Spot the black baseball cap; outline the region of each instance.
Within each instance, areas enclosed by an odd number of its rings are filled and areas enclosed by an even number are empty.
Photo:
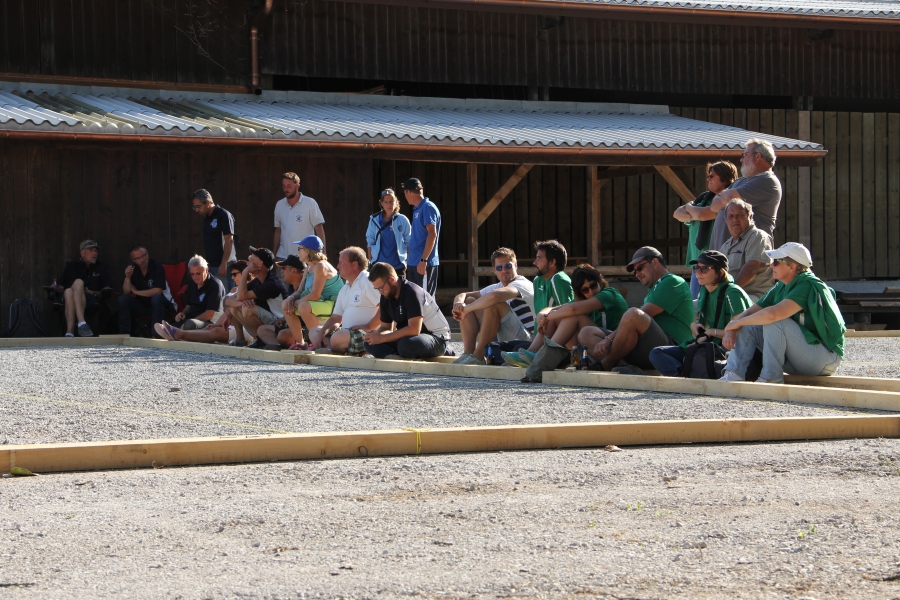
[[[290,266],[300,271],[305,270],[305,266],[297,254],[290,255],[284,260],[275,264],[282,268]]]
[[[723,253],[713,250],[709,250],[701,253],[696,259],[689,261],[690,265],[701,264],[723,269],[728,270],[728,259]]]
[[[629,272],[633,272],[636,264],[642,260],[650,261],[655,258],[659,259],[663,259],[663,255],[654,247],[646,246],[641,248],[634,254],[631,262],[626,265],[626,270]]]
[[[408,178],[401,186],[403,190],[416,191],[423,189],[423,187],[420,180],[416,178]]]
[[[250,252],[261,260],[267,269],[271,270],[274,264],[275,260],[274,254],[270,250],[266,248],[258,248],[250,247]]]

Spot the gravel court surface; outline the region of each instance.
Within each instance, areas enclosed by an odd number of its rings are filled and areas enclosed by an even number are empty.
[[[112,346],[89,348],[0,348],[5,368],[0,376],[0,417],[4,421],[0,442],[12,444],[190,437],[270,433],[557,423],[602,421],[814,416],[865,412],[810,405],[656,393],[530,385],[501,381],[415,375],[259,362],[186,352]],[[900,340],[865,340],[887,342],[866,353],[867,362],[854,362],[848,351],[847,369],[838,372],[883,376],[897,367],[887,359]],[[849,344],[859,355],[858,340],[852,339]]]

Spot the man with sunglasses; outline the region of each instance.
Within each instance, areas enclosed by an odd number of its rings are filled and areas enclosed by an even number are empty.
[[[493,341],[530,340],[534,321],[534,288],[532,282],[517,274],[517,262],[514,250],[500,247],[492,255],[492,261],[498,282],[480,290],[462,293],[456,296],[453,302],[452,315],[460,324],[464,347],[464,352],[453,364],[474,365],[485,364],[484,350]]]
[[[652,247],[642,247],[634,255],[626,270],[634,273],[641,284],[650,289],[641,308],[632,307],[625,312],[616,330],[609,333],[598,327],[584,327],[578,335],[578,342],[585,347],[590,357],[604,370],[625,374],[642,375],[644,369],[653,369],[649,356],[655,347],[677,345],[683,348],[693,340],[690,326],[694,319],[694,307],[689,285],[684,279],[668,271],[661,252]]]
[[[199,189],[193,193],[191,201],[193,210],[203,218],[204,257],[209,265],[209,274],[221,282],[225,291],[229,291],[232,286],[231,278],[227,277],[228,269],[228,264],[236,259],[234,240],[235,227],[234,218],[230,212],[220,206],[216,205],[210,193],[204,189]]]

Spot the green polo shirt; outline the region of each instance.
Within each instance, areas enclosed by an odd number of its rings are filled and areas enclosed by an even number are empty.
[[[554,307],[569,303],[574,300],[574,292],[572,287],[571,280],[565,272],[558,272],[551,279],[547,280],[540,276],[535,277],[533,281],[534,291],[534,306],[535,316],[550,305],[550,301],[552,298]],[[537,319],[535,319],[534,328],[534,334],[537,335],[538,329]]]
[[[663,309],[663,312],[653,317],[667,335],[674,339],[677,344],[684,348],[693,340],[690,325],[694,319],[694,307],[689,285],[684,279],[671,273],[667,273],[654,284],[645,299],[645,303],[651,303]]]
[[[705,286],[701,286],[698,302],[698,322],[706,328],[724,329],[727,324],[736,316],[751,306],[750,298],[742,288],[734,283],[732,278],[729,274],[727,277],[730,284],[726,291],[718,321],[715,323],[711,323],[715,316],[716,306],[725,283],[719,284],[713,292],[708,292]],[[721,345],[721,338],[711,338],[715,343]]]
[[[601,310],[592,311],[588,316],[598,327],[614,330],[618,327],[622,317],[628,309],[627,303],[619,291],[615,288],[608,286],[593,297],[600,301],[603,307]]]

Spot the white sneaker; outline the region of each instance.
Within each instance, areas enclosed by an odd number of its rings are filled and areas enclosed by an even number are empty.
[[[756,380],[757,383],[784,384],[784,379],[768,379],[761,377]]]
[[[723,372],[723,376],[718,379],[718,381],[741,382],[745,381],[745,379],[727,369]]]

